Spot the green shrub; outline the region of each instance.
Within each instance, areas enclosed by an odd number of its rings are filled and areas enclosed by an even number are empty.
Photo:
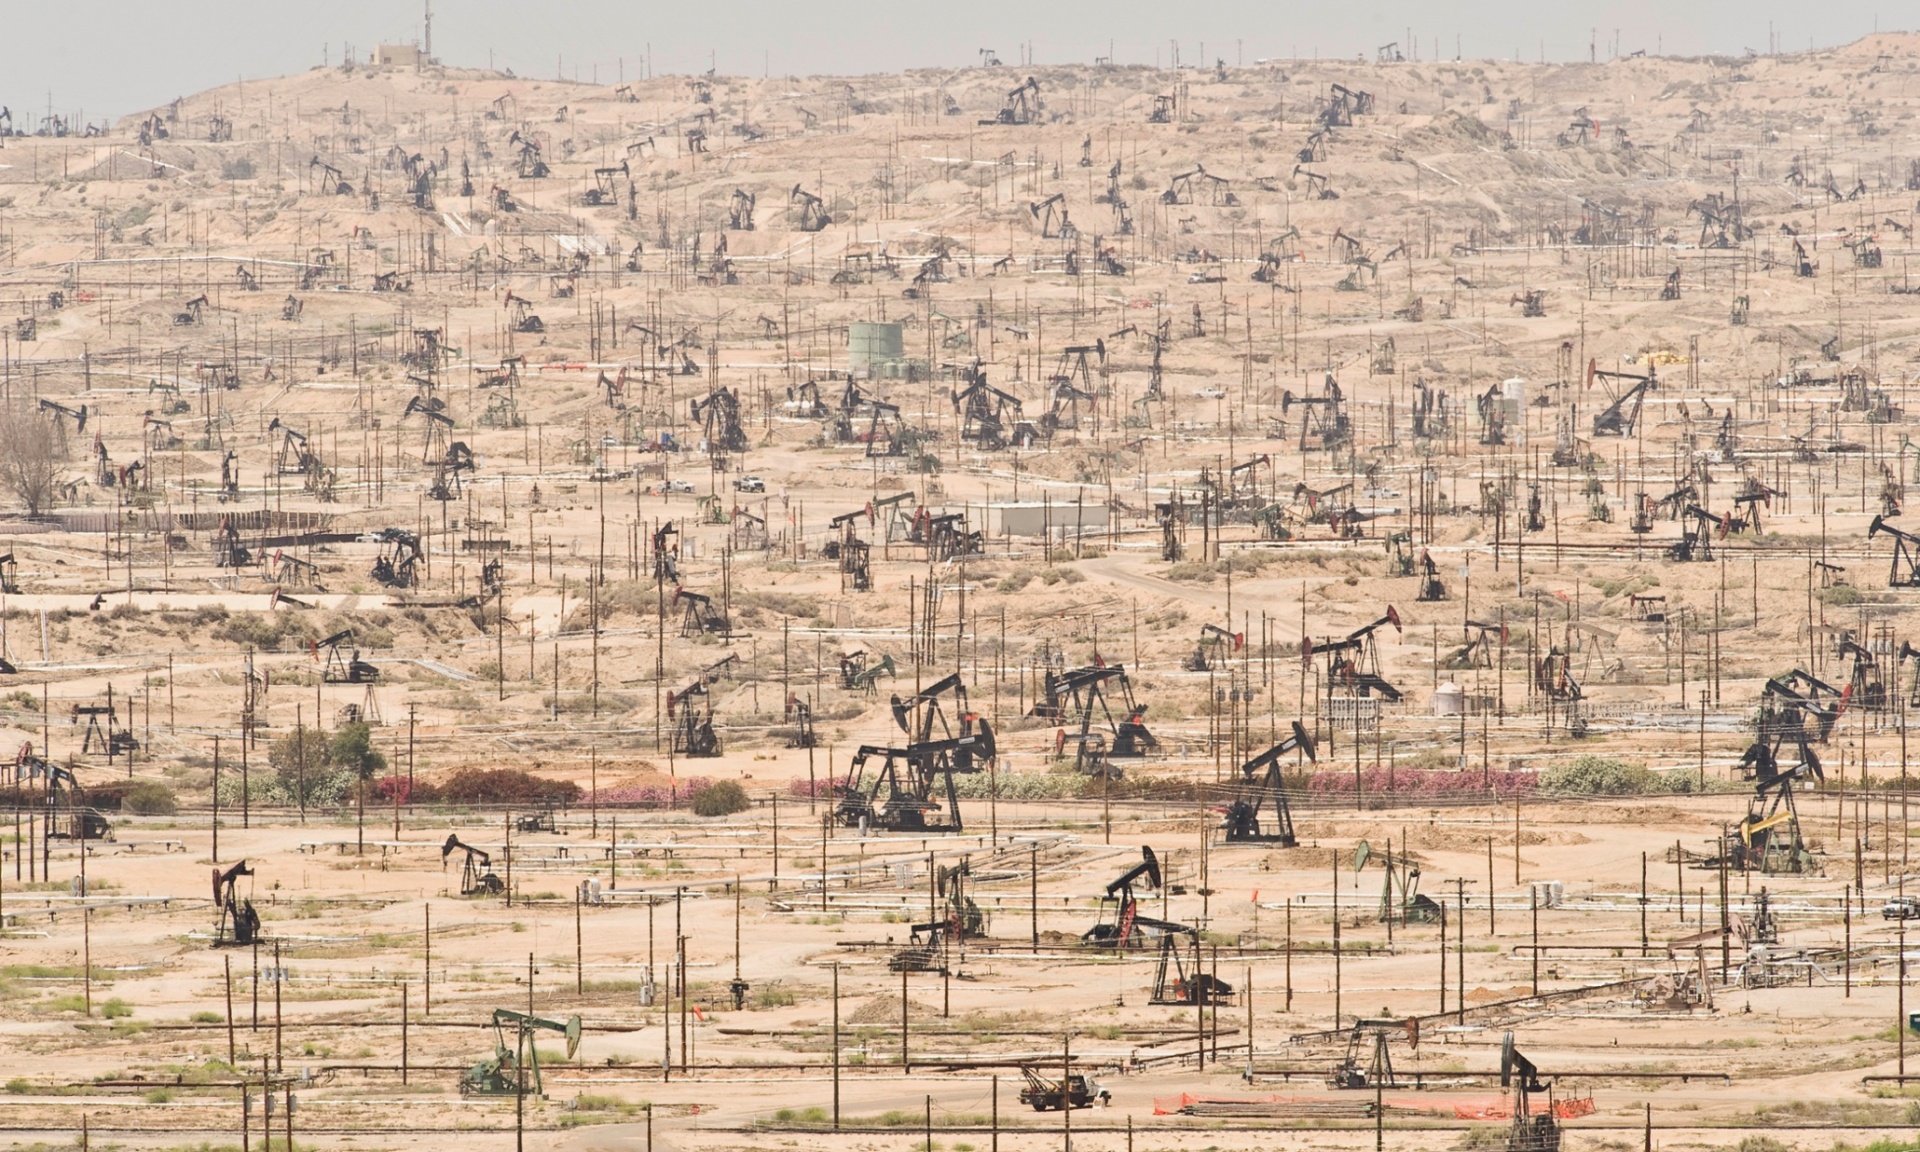
[[[752,805],[743,787],[735,781],[716,781],[692,793],[689,798],[694,814],[705,817],[721,817],[748,810]]]
[[[122,800],[121,806],[123,810],[137,815],[160,816],[175,815],[178,809],[174,791],[164,784],[153,781],[140,781],[130,788]]]
[[[1629,796],[1686,793],[1693,791],[1695,780],[1683,772],[1660,774],[1640,765],[1594,755],[1583,755],[1539,773],[1539,789],[1543,794],[1569,796]]]

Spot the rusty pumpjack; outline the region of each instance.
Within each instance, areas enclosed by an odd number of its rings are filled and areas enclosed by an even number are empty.
[[[460,893],[462,897],[495,896],[505,892],[505,884],[492,870],[489,853],[462,842],[456,835],[450,833],[441,850],[443,861],[456,850],[462,850],[464,854]]]
[[[1226,843],[1273,844],[1290,848],[1297,844],[1281,762],[1287,754],[1300,750],[1309,762],[1315,762],[1315,744],[1299,720],[1292,721],[1291,735],[1242,764],[1239,795],[1228,804],[1222,826]]]
[[[1075,768],[1081,774],[1118,780],[1124,772],[1112,760],[1141,758],[1160,745],[1142,722],[1147,707],[1134,700],[1130,681],[1122,665],[1098,665],[1078,668],[1061,673],[1046,672],[1043,698],[1030,711],[1031,716],[1066,720],[1056,739],[1056,754],[1062,753],[1069,742],[1076,747]],[[1123,719],[1118,719],[1108,694],[1117,693]],[[1096,710],[1103,730],[1095,731]]]
[[[255,875],[243,859],[224,871],[216,867],[212,869],[212,894],[219,913],[213,947],[252,945],[260,937],[261,921],[250,900],[237,896],[238,877]]]

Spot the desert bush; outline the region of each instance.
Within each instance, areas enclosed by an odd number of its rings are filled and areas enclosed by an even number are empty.
[[[177,803],[174,791],[166,785],[155,781],[140,781],[132,786],[123,797],[121,804],[122,809],[133,814],[159,816],[174,815],[177,811]]]
[[[741,784],[734,781],[717,781],[690,793],[690,805],[695,814],[704,817],[720,817],[751,809],[751,801]]]

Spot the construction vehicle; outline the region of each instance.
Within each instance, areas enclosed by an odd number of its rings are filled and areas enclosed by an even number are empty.
[[[1516,1048],[1512,1031],[1503,1035],[1500,1064],[1500,1086],[1513,1089],[1512,1125],[1504,1152],[1560,1152],[1561,1132],[1553,1104],[1551,1087],[1539,1081],[1537,1066]],[[1532,1108],[1532,1097],[1540,1092],[1548,1095],[1547,1107],[1536,1112]]]
[[[799,205],[797,225],[802,232],[815,233],[822,231],[832,223],[832,215],[825,209],[822,198],[805,190],[797,183],[790,191],[789,202]]]
[[[1040,122],[1041,102],[1041,87],[1034,77],[1029,76],[1018,86],[1008,91],[1005,96],[1003,106],[993,119],[980,121],[981,126],[1006,125],[1024,126]]]
[[[1646,375],[1600,370],[1595,359],[1590,359],[1586,374],[1586,383],[1589,388],[1598,380],[1608,388],[1611,404],[1592,419],[1593,435],[1633,436],[1646,392],[1657,389],[1658,383],[1654,368],[1650,365]],[[1612,381],[1631,381],[1631,386],[1615,395],[1612,391]]]
[[[1135,703],[1129,678],[1121,665],[1100,665],[1046,673],[1044,695],[1029,715],[1066,721],[1056,734],[1055,753],[1060,756],[1069,742],[1075,746],[1075,770],[1083,774],[1110,779],[1120,779],[1123,770],[1112,760],[1143,757],[1160,746],[1143,722],[1145,706]],[[1116,694],[1122,719],[1118,719],[1108,695]],[[1094,730],[1096,711],[1101,721],[1100,731]]]
[[[1893,542],[1887,586],[1892,589],[1920,588],[1920,538],[1888,522],[1885,516],[1877,515],[1870,524],[1868,538],[1885,533]]]
[[[380,531],[374,538],[388,549],[376,558],[370,572],[371,578],[385,586],[398,589],[412,589],[416,583],[416,566],[422,557],[417,536],[408,530],[396,528],[388,528]]]
[[[1142,861],[1106,885],[1099,921],[1081,936],[1083,942],[1101,948],[1133,948],[1141,946],[1140,915],[1134,887],[1137,882],[1147,889],[1158,889],[1163,881],[1157,856],[1149,846],[1142,846]]]
[[[1097,1101],[1109,1100],[1110,1093],[1083,1073],[1070,1073],[1059,1079],[1040,1074],[1032,1065],[1022,1064],[1021,1070],[1025,1083],[1019,1092],[1019,1101],[1039,1112],[1089,1108]]]
[[[253,876],[254,872],[243,859],[224,871],[217,867],[212,868],[212,891],[218,914],[213,947],[248,946],[260,939],[261,921],[250,900],[237,895],[237,880],[243,876]]]
[[[576,1014],[563,1023],[512,1010],[496,1009],[491,1017],[497,1041],[494,1055],[463,1073],[458,1084],[461,1095],[545,1097],[535,1033],[540,1029],[560,1033],[566,1037],[566,1058],[571,1060],[576,1054],[582,1032],[581,1018]],[[509,1026],[514,1030],[514,1043],[509,1047],[506,1037]]]
[[[1304,754],[1308,762],[1315,762],[1315,744],[1299,720],[1294,720],[1290,735],[1241,765],[1239,795],[1229,802],[1222,825],[1226,842],[1270,844],[1291,848],[1297,844],[1281,762],[1286,755],[1298,751]]]
[[[322,673],[322,683],[370,684],[380,678],[378,667],[361,659],[359,651],[354,648],[351,657],[342,657],[341,646],[351,641],[354,635],[352,629],[345,629],[311,643],[311,651],[316,661],[321,659],[320,652],[325,651]]]
[[[496,896],[505,893],[505,885],[491,868],[490,855],[484,851],[466,844],[451,832],[441,848],[443,861],[456,850],[462,850],[464,854],[460,893],[462,897]]]
[[[1221,661],[1220,649],[1225,648],[1231,652],[1237,652],[1243,647],[1245,638],[1244,633],[1234,633],[1214,624],[1203,624],[1200,638],[1193,653],[1183,661],[1182,667],[1188,671],[1201,672],[1212,671]]]

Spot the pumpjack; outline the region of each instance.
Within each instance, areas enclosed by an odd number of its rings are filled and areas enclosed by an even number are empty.
[[[1326,680],[1329,696],[1337,689],[1343,688],[1365,698],[1376,693],[1390,702],[1398,702],[1405,694],[1380,676],[1380,663],[1374,633],[1384,625],[1391,624],[1398,633],[1403,628],[1397,611],[1390,605],[1383,616],[1342,638],[1315,643],[1310,639],[1302,639],[1302,659],[1309,660],[1316,655],[1325,655],[1328,661]]]
[[[897,676],[897,670],[891,654],[884,654],[876,661],[869,665],[866,652],[842,653],[840,660],[842,687],[849,691],[861,691],[869,696],[876,695],[878,679],[883,675],[892,678]]]
[[[1920,537],[1907,532],[1888,522],[1885,516],[1876,516],[1870,524],[1868,538],[1885,533],[1893,540],[1893,546],[1888,579],[1888,588],[1920,588]]]
[[[317,661],[322,650],[326,652],[322,672],[322,683],[339,683],[362,684],[377,681],[381,671],[374,665],[361,659],[359,651],[354,649],[350,658],[343,658],[340,646],[351,641],[354,635],[352,629],[345,629],[312,643],[311,651]]]
[[[0,593],[11,595],[20,595],[20,588],[17,577],[17,561],[14,553],[10,552],[0,556]]]
[[[1392,1032],[1406,1032],[1407,1023],[1399,1020],[1357,1019],[1350,1033],[1347,1050],[1340,1064],[1336,1065],[1329,1079],[1330,1086],[1337,1089],[1361,1090],[1399,1087],[1392,1065],[1389,1042]],[[1363,1067],[1361,1054],[1369,1049],[1371,1053],[1370,1061]]]
[[[1553,1106],[1551,1086],[1540,1082],[1536,1065],[1518,1051],[1512,1032],[1506,1032],[1503,1038],[1500,1065],[1500,1087],[1513,1089],[1512,1124],[1505,1152],[1560,1152],[1561,1132]],[[1532,1097],[1540,1092],[1548,1095],[1547,1108],[1533,1112]]]
[[[732,194],[729,212],[729,228],[733,230],[751,231],[755,230],[754,213],[757,198],[754,193],[736,187]]]
[[[558,1032],[566,1037],[566,1057],[571,1060],[576,1053],[582,1032],[581,1018],[575,1014],[563,1023],[512,1010],[496,1009],[491,1017],[496,1037],[496,1054],[462,1074],[459,1084],[461,1095],[526,1096],[545,1097],[535,1033],[539,1030]],[[507,1028],[514,1029],[514,1042],[510,1047],[507,1040]]]
[[[466,897],[501,895],[505,890],[505,885],[491,868],[490,855],[484,851],[466,844],[459,839],[456,834],[450,834],[441,849],[443,861],[456,850],[464,851],[464,856],[461,883],[461,896]]]
[[[999,451],[1011,443],[1021,445],[1023,438],[1028,446],[1037,439],[1037,432],[1021,419],[1023,403],[1017,396],[989,385],[983,372],[976,368],[970,372],[970,382],[966,388],[953,394],[953,402],[962,419],[960,437],[983,451]]]
[[[1235,990],[1231,984],[1204,970],[1200,954],[1199,931],[1191,926],[1164,921],[1137,918],[1136,923],[1159,930],[1159,955],[1149,1003],[1161,1006],[1210,1005],[1232,1004]],[[1181,950],[1183,938],[1191,953],[1183,958]]]
[[[974,713],[960,713],[957,733],[945,739],[918,739],[902,747],[863,745],[857,749],[844,786],[835,786],[840,798],[836,806],[836,817],[846,826],[910,832],[961,832],[964,827],[954,777],[957,772],[979,771],[979,764],[992,759],[998,751],[990,724]],[[901,706],[896,696],[895,713],[899,718]]]
[[[1296,396],[1289,389],[1282,394],[1282,409],[1284,414],[1296,405],[1304,405],[1308,410],[1302,421],[1298,447],[1304,452],[1312,448],[1335,451],[1352,444],[1352,431],[1349,418],[1344,411],[1342,390],[1330,372],[1324,378],[1324,394],[1318,397]]]
[[[1390,845],[1385,853],[1375,852],[1367,841],[1363,840],[1356,844],[1354,851],[1354,870],[1357,876],[1374,859],[1382,861],[1383,886],[1377,915],[1382,922],[1397,918],[1403,923],[1430,923],[1440,919],[1443,911],[1434,900],[1419,893],[1421,870],[1405,857],[1395,858]]]
[[[1112,760],[1142,757],[1160,745],[1142,721],[1146,707],[1135,702],[1127,674],[1120,664],[1082,667],[1062,673],[1047,672],[1045,698],[1035,706],[1032,715],[1053,717],[1067,721],[1057,737],[1056,752],[1063,752],[1067,743],[1075,744],[1075,768],[1083,774],[1117,780],[1123,772]],[[1117,720],[1108,693],[1117,693],[1122,719]],[[1094,731],[1096,710],[1102,721],[1102,731]]]
[[[677,586],[673,598],[675,603],[685,603],[682,626],[682,635],[689,638],[707,634],[726,636],[732,632],[730,621],[715,608],[709,595],[687,591]]]
[[[1188,671],[1205,672],[1212,670],[1220,659],[1220,649],[1224,648],[1235,653],[1244,646],[1245,633],[1234,633],[1214,624],[1203,624],[1200,638],[1193,653],[1181,665]]]
[[[224,871],[216,867],[212,869],[212,894],[219,913],[213,947],[251,945],[260,935],[261,921],[250,900],[239,897],[236,890],[238,878],[255,874],[244,859]]]
[[[1696,561],[1700,562],[1711,561],[1713,554],[1713,543],[1716,537],[1724,539],[1732,527],[1727,519],[1694,505],[1687,505],[1685,512],[1692,522],[1681,538],[1668,548],[1668,558],[1678,562]]]
[[[737,654],[730,654],[718,661],[703,668],[688,686],[667,696],[667,708],[670,719],[678,713],[673,742],[674,753],[691,757],[713,757],[721,754],[721,743],[713,722],[711,686],[726,678],[731,666],[739,660]]]
[[[1296,751],[1302,752],[1309,762],[1315,762],[1315,744],[1299,720],[1294,720],[1290,736],[1242,764],[1239,797],[1229,803],[1222,826],[1228,843],[1256,843],[1295,847],[1297,843],[1281,764],[1285,756]]]
[[[1132,948],[1140,946],[1140,915],[1134,888],[1137,883],[1148,889],[1158,889],[1162,882],[1162,874],[1156,854],[1150,847],[1143,845],[1141,862],[1109,883],[1104,891],[1100,921],[1081,936],[1083,942],[1102,948]],[[1111,910],[1112,920],[1106,919]]]
[[[1423,548],[1419,556],[1420,582],[1417,598],[1418,602],[1438,602],[1448,599],[1445,585],[1439,576],[1437,566],[1428,549]]]
[[[46,780],[46,833],[49,838],[78,841],[95,840],[110,840],[114,838],[111,824],[101,812],[85,804],[85,792],[71,770],[34,754],[30,745],[23,747],[16,761],[16,772],[29,781],[44,776]]]
[[[980,121],[981,126],[1004,125],[1029,125],[1039,122],[1041,106],[1040,96],[1041,88],[1036,78],[1028,76],[1023,83],[1007,92],[1003,106],[993,119]]]
[[[1595,359],[1590,359],[1586,375],[1586,383],[1590,387],[1598,380],[1612,388],[1611,381],[1631,382],[1631,386],[1613,397],[1608,407],[1594,417],[1592,425],[1594,435],[1632,436],[1638,420],[1646,392],[1658,389],[1658,382],[1654,368],[1650,366],[1646,375],[1600,370]]]
[[[508,290],[502,304],[513,314],[510,324],[512,331],[523,334],[540,334],[546,331],[543,319],[532,311],[533,305],[531,301]]]
[[[797,184],[790,190],[789,201],[799,206],[797,225],[801,231],[811,233],[823,231],[832,221],[832,216],[825,208],[821,197],[804,190],[801,185]]]
[[[971,877],[970,863],[964,857],[958,865],[937,867],[934,878],[942,906],[941,919],[913,925],[910,945],[890,958],[888,967],[893,971],[944,971],[947,948],[950,942],[985,936],[987,931],[988,917],[967,892],[966,886]]]
[[[375,559],[370,575],[377,582],[390,588],[405,589],[414,587],[416,582],[415,568],[422,556],[417,536],[408,530],[388,527],[378,534],[377,540],[387,547],[387,551]]]

